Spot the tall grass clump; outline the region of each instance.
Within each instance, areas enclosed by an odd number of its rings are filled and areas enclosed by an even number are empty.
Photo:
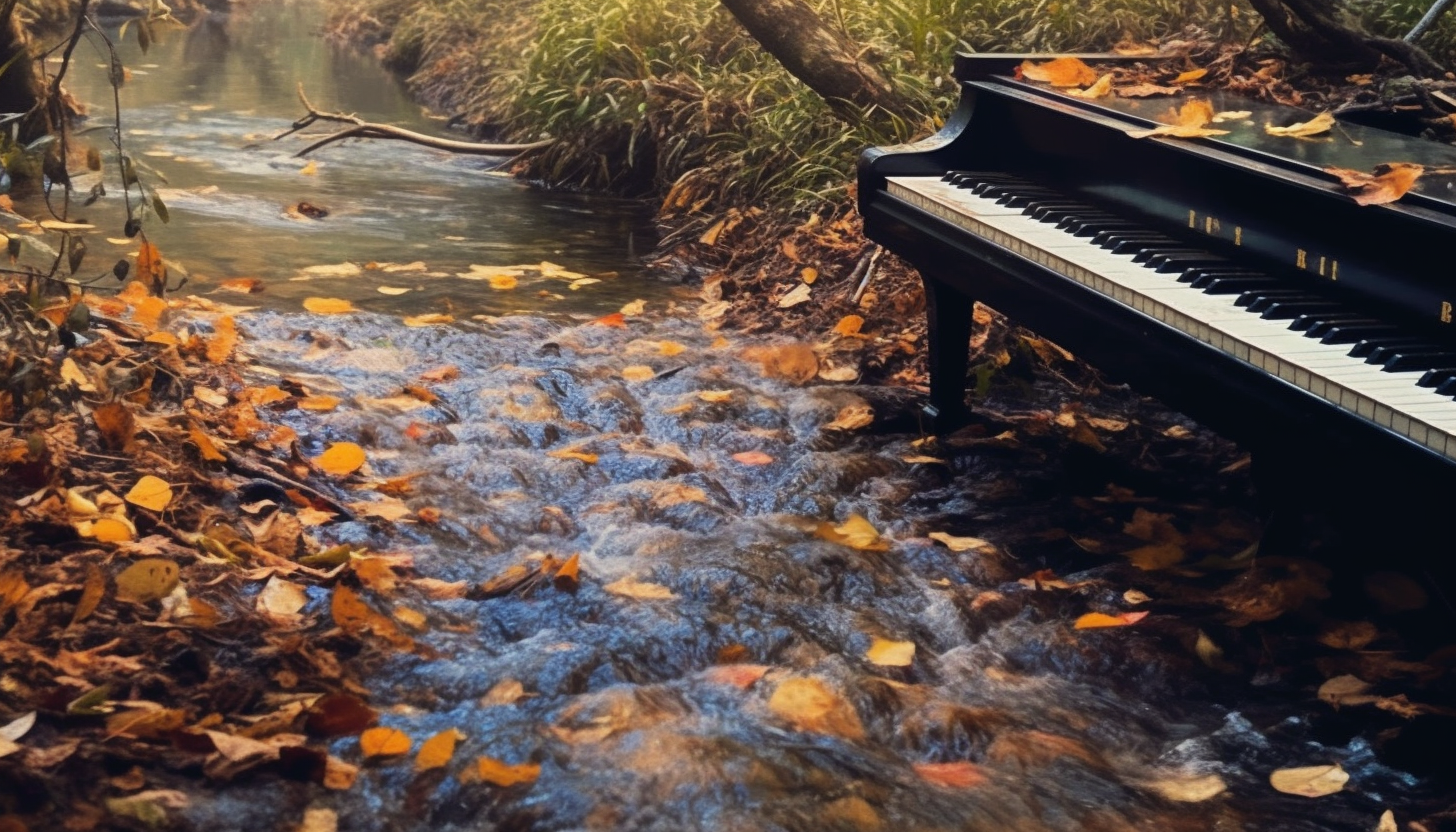
[[[337,26],[346,30],[366,19],[389,31],[385,57],[410,73],[417,91],[473,129],[513,140],[557,139],[555,146],[522,162],[525,174],[555,185],[661,198],[668,212],[716,211],[753,204],[806,211],[842,200],[859,150],[927,135],[952,107],[957,93],[948,75],[955,51],[1057,51],[1105,49],[1122,40],[1146,41],[1173,34],[1190,25],[1221,23],[1229,14],[1224,0],[811,0],[823,18],[857,43],[910,104],[908,118],[870,112],[848,120],[787,73],[754,43],[716,0],[334,0]]]

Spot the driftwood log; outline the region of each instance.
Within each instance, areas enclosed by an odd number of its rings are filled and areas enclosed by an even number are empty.
[[[348,124],[345,128],[310,144],[296,153],[294,157],[302,157],[324,146],[349,138],[369,138],[399,140],[454,153],[496,156],[511,156],[544,148],[552,144],[553,139],[529,143],[476,143],[440,138],[389,125],[367,122],[352,114],[323,112],[314,107],[306,96],[301,82],[296,93],[308,114],[293,122],[290,129],[276,136],[276,141],[321,121]]]

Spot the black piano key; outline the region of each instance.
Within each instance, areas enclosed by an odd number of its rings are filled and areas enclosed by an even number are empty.
[[[1175,248],[1171,249],[1163,248],[1151,248],[1134,256],[1134,262],[1143,263],[1147,263],[1159,255],[1199,255],[1204,253],[1196,249],[1182,248]]]
[[[1384,372],[1408,372],[1420,370],[1425,371],[1434,366],[1446,366],[1456,359],[1456,355],[1448,350],[1439,349],[1428,352],[1400,352],[1392,356],[1384,362]]]
[[[1300,315],[1319,311],[1323,309],[1333,309],[1338,308],[1335,304],[1322,300],[1303,301],[1297,300],[1288,300],[1280,301],[1276,300],[1270,303],[1259,313],[1261,318],[1269,320],[1291,320]]]
[[[1174,239],[1147,229],[1140,229],[1131,231],[1118,229],[1098,231],[1091,239],[1096,246],[1110,247],[1120,241],[1133,238],[1164,242],[1170,245],[1175,244]]]
[[[1178,278],[1179,281],[1188,283],[1194,288],[1202,288],[1207,285],[1208,281],[1223,278],[1262,278],[1269,279],[1267,275],[1261,272],[1232,265],[1217,265],[1191,268]]]
[[[1024,208],[1029,204],[1038,200],[1045,201],[1064,198],[1058,193],[1042,190],[1008,189],[1008,193],[997,198],[997,204],[1003,205],[1009,208]]]
[[[1248,293],[1249,297],[1247,303],[1243,303],[1246,297],[1242,296],[1236,301],[1236,305],[1246,306],[1250,312],[1261,313],[1274,303],[1284,301],[1321,302],[1323,299],[1304,290],[1290,289],[1277,289],[1275,290],[1259,290]],[[1316,313],[1323,311],[1333,312],[1338,310],[1332,308],[1327,310],[1314,309],[1309,311]]]
[[[1146,231],[1146,228],[1129,222],[1125,219],[1112,215],[1094,213],[1075,218],[1071,218],[1058,223],[1057,228],[1071,233],[1075,236],[1091,236],[1103,230],[1112,230],[1129,232],[1138,231]]]
[[[1149,259],[1146,264],[1158,273],[1167,274],[1181,274],[1193,268],[1206,267],[1214,267],[1229,263],[1225,259],[1206,254],[1183,256],[1156,255]]]
[[[1307,337],[1318,338],[1322,344],[1353,344],[1363,339],[1398,334],[1398,329],[1383,322],[1368,321],[1335,322],[1321,328],[1312,327],[1305,333]]]
[[[1292,321],[1289,329],[1297,331],[1305,331],[1308,335],[1308,330],[1316,326],[1324,325],[1320,331],[1325,332],[1329,324],[1347,321],[1370,320],[1361,314],[1349,311],[1326,314],[1320,314],[1299,316]]]
[[[1456,378],[1452,378],[1443,381],[1437,385],[1435,391],[1438,395],[1445,396],[1456,396]]]
[[[1131,256],[1143,251],[1155,249],[1164,250],[1175,243],[1167,238],[1139,236],[1125,236],[1109,246],[1105,246],[1111,253]]]
[[[1380,348],[1395,346],[1400,347],[1414,347],[1429,343],[1422,339],[1406,335],[1391,335],[1371,337],[1358,341],[1348,353],[1351,357],[1360,358],[1368,358],[1373,351]]]
[[[1450,364],[1427,369],[1421,379],[1417,380],[1417,386],[1428,388],[1434,388],[1446,381],[1456,379],[1456,361]]]
[[[1393,343],[1374,347],[1365,357],[1365,363],[1383,365],[1398,355],[1407,354],[1420,354],[1437,355],[1445,351],[1442,348],[1425,340],[1417,343],[1407,344]]]
[[[1208,294],[1216,295],[1243,294],[1251,290],[1276,288],[1279,284],[1276,280],[1262,276],[1212,276],[1206,275],[1201,278],[1190,282],[1192,288],[1199,289]]]
[[[1038,202],[1027,206],[1023,213],[1035,220],[1054,224],[1064,218],[1080,216],[1089,212],[1089,207],[1084,204],[1061,202]]]

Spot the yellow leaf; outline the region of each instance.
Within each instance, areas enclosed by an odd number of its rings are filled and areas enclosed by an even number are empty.
[[[637,315],[641,315],[645,310],[646,301],[641,299],[637,299],[622,306],[619,311],[624,315],[630,316]]]
[[[907,667],[913,664],[916,648],[915,642],[907,641],[894,641],[875,637],[865,654],[866,660],[873,664],[892,667]]]
[[[1098,74],[1081,60],[1072,56],[1053,59],[1039,64],[1028,60],[1019,65],[1021,76],[1028,80],[1042,82],[1059,87],[1081,87],[1097,82]]]
[[[812,290],[807,283],[800,283],[793,289],[780,298],[777,304],[778,308],[790,308],[808,301],[810,298]]]
[[[1147,783],[1145,785],[1166,799],[1179,802],[1200,802],[1210,799],[1227,790],[1227,785],[1218,774],[1207,774],[1207,775],[1188,777],[1169,777]]]
[[[598,454],[588,453],[567,449],[547,452],[546,456],[561,459],[577,460],[588,464],[596,464],[599,459]]]
[[[340,442],[329,446],[324,453],[314,460],[315,464],[325,471],[336,476],[346,476],[358,470],[366,461],[365,453],[361,447],[355,443],[349,442]]]
[[[149,333],[143,340],[149,343],[156,343],[174,346],[180,345],[181,341],[177,336],[169,332],[163,331]]]
[[[1087,99],[1097,99],[1112,95],[1112,74],[1104,74],[1091,85],[1084,90],[1070,90],[1069,94],[1076,97]]]
[[[1328,132],[1335,124],[1335,120],[1332,114],[1328,112],[1321,112],[1311,120],[1283,127],[1277,127],[1269,124],[1265,124],[1265,133],[1274,136],[1301,137],[1309,137]]]
[[[685,346],[679,343],[671,341],[663,341],[658,343],[658,349],[660,354],[671,357],[680,354],[686,350]]]
[[[775,461],[773,457],[760,451],[747,451],[738,453],[731,455],[733,460],[742,464],[755,466],[771,464]]]
[[[228,459],[217,447],[211,438],[194,424],[189,430],[189,438],[198,449],[200,455],[205,461],[224,462]]]
[[[827,523],[820,523],[815,532],[817,537],[857,549],[869,551],[885,551],[889,549],[889,544],[881,538],[878,531],[863,517],[854,513],[840,526],[831,526]]]
[[[730,401],[733,397],[733,391],[729,390],[705,390],[697,393],[697,396],[700,400],[711,403],[721,403]]]
[[[180,570],[175,562],[161,558],[145,558],[134,563],[116,577],[117,597],[122,600],[148,602],[160,599],[171,593],[178,585]]]
[[[342,400],[332,395],[311,395],[298,400],[298,405],[301,409],[318,412],[328,412],[337,408]]]
[[[494,274],[489,276],[488,280],[489,284],[493,289],[502,290],[510,290],[515,288],[518,284],[518,279],[514,275],[506,274]]]
[[[234,319],[230,316],[222,316],[216,322],[214,336],[206,340],[206,356],[211,363],[218,364],[224,363],[232,353],[238,341],[238,335]]]
[[[505,787],[536,782],[540,773],[540,765],[528,763],[512,765],[489,757],[479,757],[474,772],[475,779],[498,786]]]
[[[123,498],[128,502],[153,511],[162,511],[171,502],[173,495],[170,485],[163,480],[151,475],[144,475]]]
[[[942,532],[929,533],[928,537],[943,544],[953,551],[957,552],[974,551],[984,553],[994,553],[996,548],[994,544],[986,540],[974,537],[961,537]],[[931,460],[939,462],[941,460]]]
[[[451,728],[436,734],[425,741],[421,746],[415,760],[415,771],[423,771],[445,767],[453,756],[457,742],[464,740],[466,736],[457,729]]]
[[[334,298],[310,297],[303,300],[303,305],[306,310],[318,314],[343,314],[357,311],[350,301]]]
[[[639,581],[631,577],[627,577],[603,586],[605,590],[613,594],[634,598],[648,600],[662,600],[671,599],[676,597],[668,587],[653,583]]]
[[[818,679],[793,676],[780,683],[771,695],[768,705],[771,712],[788,722],[797,730],[836,735],[852,739],[863,738],[863,726],[853,706]]]
[[[716,244],[727,222],[726,218],[719,220],[707,229],[699,238],[699,242],[705,245],[712,246]]]
[[[1079,617],[1074,624],[1074,629],[1087,629],[1128,626],[1145,618],[1149,613],[1145,611],[1138,612],[1125,612],[1115,616],[1096,612],[1087,613]]]
[[[1190,83],[1202,79],[1209,71],[1205,68],[1200,68],[1183,72],[1173,79],[1172,83],[1177,84],[1181,84]]]
[[[113,517],[102,517],[87,525],[87,533],[83,531],[83,536],[89,536],[101,542],[126,542],[134,539],[135,529],[129,522],[121,518]]]
[[[622,377],[628,381],[638,382],[652,379],[657,375],[651,366],[637,365],[633,365],[624,368],[621,372]]]
[[[412,745],[410,738],[398,729],[383,726],[366,729],[360,736],[359,741],[361,752],[365,758],[388,756],[399,756],[408,753]]]
[[[1332,764],[1276,770],[1270,776],[1270,785],[1279,792],[1314,798],[1330,795],[1340,792],[1350,777],[1338,764]]]
[[[409,327],[420,327],[452,323],[454,319],[453,315],[438,313],[428,313],[423,315],[405,317],[402,322]]]
[[[804,267],[801,271],[801,279],[803,283],[811,285],[817,280],[818,274],[818,270],[813,267]]]
[[[1186,138],[1226,135],[1229,131],[1212,129],[1204,126],[1212,121],[1215,114],[1210,101],[1203,99],[1195,99],[1186,102],[1176,111],[1165,117],[1169,122],[1152,129],[1127,131],[1127,135],[1134,138],[1142,138],[1158,136]]]
[[[1377,165],[1371,174],[1353,170],[1330,167],[1324,171],[1337,177],[1357,203],[1361,205],[1387,204],[1398,200],[1412,187],[1425,170],[1422,165],[1410,163],[1390,163]]]
[[[405,294],[411,291],[411,289],[404,287],[381,286],[376,286],[376,291],[387,296],[397,296]]]
[[[317,175],[318,169],[317,165],[315,161],[309,161],[299,172],[303,175],[313,176]]]

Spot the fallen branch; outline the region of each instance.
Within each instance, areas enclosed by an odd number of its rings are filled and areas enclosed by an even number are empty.
[[[482,143],[459,141],[430,136],[395,126],[367,122],[352,114],[323,112],[314,107],[307,98],[300,82],[297,92],[300,100],[307,111],[307,115],[295,121],[289,130],[276,136],[274,140],[278,140],[304,129],[319,121],[343,123],[350,126],[311,144],[296,153],[294,157],[302,157],[324,146],[349,138],[372,138],[401,140],[436,149],[465,154],[499,156],[516,155],[550,146],[555,140],[546,140],[529,143]]]

